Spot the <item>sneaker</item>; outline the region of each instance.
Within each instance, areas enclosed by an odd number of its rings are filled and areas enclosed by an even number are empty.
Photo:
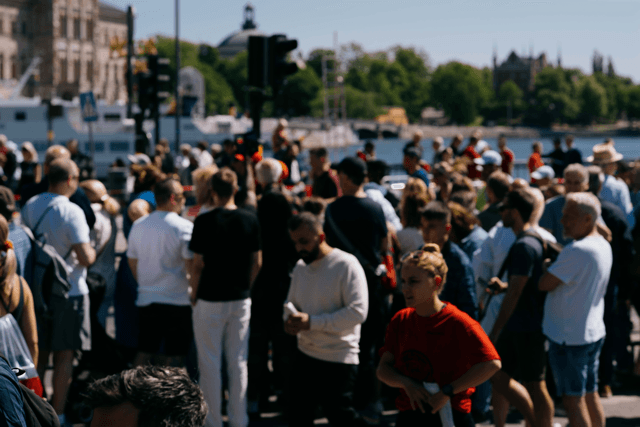
[[[599,393],[601,398],[609,398],[613,396],[612,390],[610,386],[611,385],[603,385],[605,386],[601,386]]]
[[[379,425],[382,420],[382,416],[383,408],[380,402],[370,403],[364,410],[360,412],[361,417],[363,418],[368,425]]]

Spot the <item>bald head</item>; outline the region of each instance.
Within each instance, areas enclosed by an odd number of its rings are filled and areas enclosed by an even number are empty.
[[[151,207],[149,203],[142,199],[135,199],[130,205],[127,211],[128,215],[132,222],[134,222],[138,219],[143,217],[151,213]]]
[[[60,158],[52,161],[49,166],[49,171],[48,176],[50,185],[53,186],[63,183],[68,182],[70,178],[77,178],[79,173],[78,167],[76,165],[71,159],[65,158]]]
[[[44,162],[45,174],[49,175],[46,170],[51,164],[54,161],[58,159],[71,159],[71,154],[68,149],[63,146],[59,145],[53,145],[46,150]]]

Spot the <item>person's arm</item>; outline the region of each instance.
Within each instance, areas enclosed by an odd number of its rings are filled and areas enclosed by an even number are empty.
[[[520,297],[529,278],[528,276],[510,276],[506,293],[499,313],[493,328],[489,337],[494,344],[496,343],[501,332],[513,313],[518,303]]]
[[[24,306],[20,322],[20,328],[36,368],[37,366],[39,354],[37,326],[35,313],[33,296],[31,291],[24,279],[19,278],[20,285],[22,289],[24,297]]]
[[[96,259],[96,252],[90,243],[79,243],[73,245],[72,248],[76,255],[78,260],[79,264],[85,267],[88,267],[94,263]]]
[[[382,355],[376,371],[377,379],[391,387],[404,389],[408,397],[413,410],[419,410],[424,413],[427,407],[424,403],[428,403],[431,396],[420,381],[408,377],[400,373],[394,366],[395,358],[393,354],[387,351]]]
[[[251,262],[250,283],[250,287],[254,287],[253,286],[262,266],[262,251],[260,250],[256,252],[253,252],[251,256],[252,258]]]
[[[543,291],[550,292],[555,290],[559,286],[564,282],[552,274],[547,271],[540,279],[538,286],[538,290]]]
[[[34,171],[35,183],[39,183],[41,180],[41,169],[42,169],[40,164],[36,164]]]
[[[492,360],[490,361],[478,363],[474,365],[464,374],[459,378],[451,383],[453,389],[453,393],[456,394],[483,383],[490,379],[496,372],[500,370],[502,365],[500,360]],[[435,414],[445,405],[450,398],[441,391],[431,396],[427,400],[432,408],[432,413]]]
[[[138,278],[137,271],[138,259],[128,257],[130,258],[126,259],[128,260],[128,264],[130,268],[131,272],[133,276],[137,283]]]
[[[191,290],[191,301],[192,305],[195,305],[197,298],[197,294],[204,265],[203,256],[200,254],[195,253],[193,259],[191,263],[191,269],[189,282]]]
[[[460,286],[458,294],[457,307],[476,320],[478,319],[477,300],[473,271],[470,265],[464,265],[460,267],[464,269],[462,274]]]

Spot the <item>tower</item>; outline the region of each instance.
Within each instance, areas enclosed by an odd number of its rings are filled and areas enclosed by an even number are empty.
[[[561,55],[561,49],[562,48],[558,47],[557,60],[557,66],[558,68],[562,68]]]
[[[253,6],[250,2],[245,5],[244,14],[244,22],[242,26],[243,31],[244,30],[250,30],[258,28],[256,27],[258,26],[254,23],[254,19],[255,11]]]

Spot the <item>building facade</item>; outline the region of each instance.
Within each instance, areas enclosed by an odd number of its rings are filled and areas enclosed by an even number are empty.
[[[497,60],[497,54],[494,53],[493,62],[493,77],[494,89],[497,93],[503,83],[509,80],[513,81],[526,94],[533,92],[535,81],[535,77],[541,70],[550,65],[547,61],[545,52],[536,58],[532,52],[529,57],[523,56],[518,56],[513,50],[502,64],[498,65]]]
[[[15,88],[20,78],[35,58],[39,57],[41,61],[33,76],[21,91],[22,96],[39,96],[44,99],[59,97],[70,100],[82,92],[93,90],[96,97],[110,103],[127,100],[125,73],[126,60],[110,47],[118,40],[127,40],[127,12],[93,0],[0,0],[0,78],[5,88]]]

